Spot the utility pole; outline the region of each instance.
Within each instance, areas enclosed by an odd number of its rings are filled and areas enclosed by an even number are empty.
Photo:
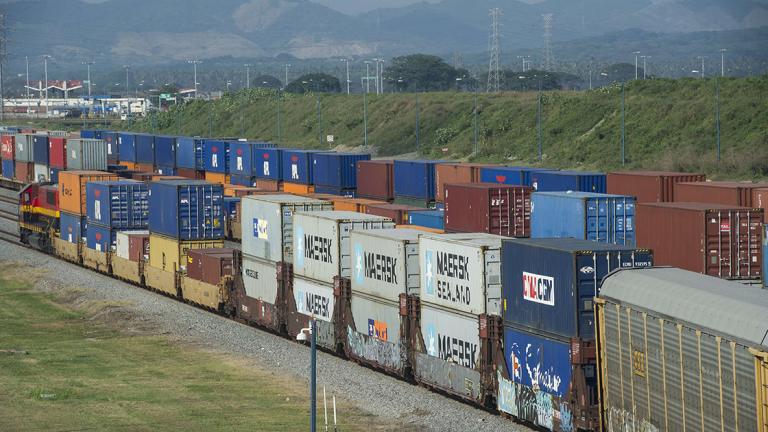
[[[474,154],[477,155],[478,151],[478,95],[477,88],[475,88],[474,99],[474,115],[473,130],[474,150]]]
[[[368,61],[363,62],[366,64],[366,78],[365,76],[366,83],[366,88],[365,92],[367,93],[370,91],[369,80],[370,76],[369,75],[369,68],[370,62]]]
[[[700,72],[702,80],[705,76],[705,69],[704,71],[705,65],[705,59],[708,57],[704,56],[698,56],[698,60],[699,58],[701,61],[701,67]]]
[[[724,77],[724,55],[726,51],[726,49],[722,48],[724,49],[720,49],[721,55],[721,77]]]
[[[489,70],[487,88],[487,92],[499,92],[501,75],[500,66],[501,49],[500,44],[500,21],[502,14],[501,8],[492,8],[489,13],[491,20],[489,43],[489,52],[490,56],[489,63]]]
[[[285,64],[284,67],[285,67],[284,86],[283,88],[287,87],[288,83],[288,70],[290,66],[291,68],[291,64]]]
[[[383,69],[384,63],[384,59],[379,59],[380,64],[381,62],[379,79],[380,83],[380,90],[381,94],[384,94],[384,79],[383,75],[384,67]]]
[[[543,60],[542,69],[546,71],[550,71],[554,66],[554,58],[551,47],[552,39],[553,15],[552,13],[542,14],[543,21],[544,33],[544,37]]]
[[[539,78],[538,98],[537,103],[537,128],[538,150],[538,154],[539,162],[543,162],[543,155],[542,132],[542,81],[540,76]]]
[[[417,153],[420,149],[420,120],[419,115],[420,117],[419,106],[419,100],[418,93],[416,93],[415,105],[416,117],[416,126],[415,130],[416,134],[416,145]]]
[[[43,55],[44,68],[45,92],[45,94],[46,117],[50,116],[49,115],[48,84],[48,82],[47,63],[48,59],[53,58],[49,55]]]
[[[622,81],[621,88],[621,151],[620,149],[621,157],[621,161],[623,167],[625,164],[625,85]]]
[[[322,137],[322,132],[321,105],[320,94],[318,90],[316,97],[317,116],[318,132],[318,137],[319,143],[321,146],[323,142]]]
[[[130,65],[124,65],[123,67],[125,68],[126,74],[126,79],[125,90],[127,102],[127,117],[130,123],[131,109],[130,101],[129,86],[129,75]]]
[[[638,56],[640,53],[640,51],[636,51],[632,53],[635,55],[635,80],[639,79],[638,78]]]
[[[30,88],[29,79],[29,60],[28,56],[25,56],[26,70],[26,99],[30,100],[30,96],[29,92]]]
[[[367,113],[367,92],[363,91],[364,107],[364,144],[367,148],[368,144],[368,133],[367,128],[368,124]]]
[[[91,75],[90,71],[91,65],[93,65],[96,63],[92,61],[86,61],[88,62],[83,62],[81,63],[87,66],[88,91],[88,95],[90,100],[92,94]]]
[[[375,88],[377,96],[380,92],[379,85],[379,59],[377,58],[373,58],[375,59],[371,59],[375,62],[376,71],[375,69]]]
[[[716,145],[717,161],[719,164],[721,157],[721,138],[720,117],[719,110],[720,112],[719,83],[715,76],[715,107],[716,139]]]
[[[246,64],[244,65],[246,69],[246,88],[249,89],[250,89],[250,73],[249,75],[251,64]]]
[[[194,85],[195,99],[197,99],[198,95],[198,90],[197,69],[197,65],[203,62],[200,60],[194,59],[196,60],[188,60],[187,63],[193,64],[194,76]]]
[[[280,89],[278,89],[276,95],[277,117],[277,129],[278,145],[282,145],[281,134],[281,114],[280,105],[281,93]]]
[[[345,58],[340,60],[346,63],[346,85],[347,93],[349,96],[350,92],[350,78],[349,63],[349,59]]]
[[[640,57],[643,59],[643,80],[647,79],[646,78],[647,67],[646,62],[647,59],[651,58],[651,56],[648,56],[644,55]]]

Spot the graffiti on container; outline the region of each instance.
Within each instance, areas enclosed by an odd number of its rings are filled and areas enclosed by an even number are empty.
[[[510,363],[512,370],[512,374],[515,379],[521,379],[523,373],[526,373],[529,381],[534,389],[542,389],[550,393],[562,396],[560,387],[563,379],[556,372],[553,365],[545,369],[542,365],[543,355],[541,346],[535,347],[531,344],[526,344],[524,355],[520,356],[520,347],[517,343],[513,343],[510,352]],[[522,356],[522,365],[520,358]]]
[[[641,418],[637,418],[635,413],[613,407],[607,411],[607,428],[609,432],[657,432],[659,431],[658,427],[649,422],[647,419]]]
[[[552,431],[553,415],[552,395],[544,392],[536,392],[536,407],[537,417],[536,424]]]
[[[519,415],[517,407],[517,387],[513,383],[502,376],[500,372],[497,371],[498,391],[497,402],[498,410],[516,417]]]
[[[573,415],[568,405],[564,403],[560,403],[560,430],[563,432],[571,432],[574,430],[573,423]]]
[[[478,347],[476,343],[465,341],[459,338],[439,333],[433,324],[426,325],[426,339],[427,351],[429,355],[443,359],[459,365],[474,369],[476,365],[476,359]]]
[[[396,370],[401,368],[403,362],[402,357],[403,350],[401,349],[400,342],[395,343],[391,343],[379,340],[373,337],[369,337],[354,330],[348,326],[347,336],[349,349],[356,356],[377,363],[382,366]]]
[[[536,393],[530,387],[514,383],[517,390],[519,413],[518,417],[521,419],[536,423],[538,419],[538,414]]]

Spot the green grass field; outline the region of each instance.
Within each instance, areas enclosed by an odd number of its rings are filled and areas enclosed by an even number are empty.
[[[77,309],[62,305],[60,298],[41,294],[29,288],[30,282],[0,276],[0,431],[65,431],[78,430],[133,431],[182,430],[187,431],[259,431],[306,430],[309,422],[308,405],[304,382],[294,382],[239,364],[236,360],[186,347],[143,332],[130,334],[118,330],[120,314],[111,314],[107,321],[95,318],[117,305],[93,303]],[[343,420],[340,430],[372,430],[382,426],[378,420],[342,404]]]

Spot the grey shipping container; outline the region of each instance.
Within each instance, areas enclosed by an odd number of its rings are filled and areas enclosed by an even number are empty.
[[[347,343],[350,356],[359,358],[386,370],[400,374],[405,371],[407,348],[400,335],[401,321],[399,302],[390,301],[360,293],[353,292],[351,299],[351,309],[355,329],[347,328]]]
[[[428,303],[475,315],[484,314],[501,315],[501,272],[500,268],[502,240],[509,238],[485,233],[464,233],[462,234],[423,234],[420,240],[419,260],[421,273],[420,296],[422,304]]]
[[[88,139],[68,139],[66,148],[67,154],[67,168],[71,170],[96,170],[105,171],[107,168],[107,144],[104,140]]]
[[[297,313],[317,319],[317,343],[321,346],[331,350],[336,350],[337,344],[336,326],[333,320],[335,303],[334,290],[332,284],[325,284],[321,282],[300,277],[294,277],[293,284],[293,292]]]
[[[276,263],[243,254],[242,261],[243,282],[247,297],[260,300],[267,303],[275,305],[276,301],[278,287]]]
[[[29,134],[15,134],[15,160],[18,162],[33,162],[34,152],[33,140],[33,136]]]
[[[383,229],[385,230],[352,231],[351,238],[353,257],[353,270],[351,278],[351,288],[353,293],[362,293],[392,302],[398,302],[400,294],[418,295],[420,278],[419,267],[419,237],[423,232],[410,229]]]
[[[333,283],[334,276],[351,277],[351,254],[350,235],[353,230],[366,230],[396,228],[394,222],[389,218],[346,211],[321,211],[317,212],[295,212],[293,221],[294,229],[294,274],[327,283]]]
[[[332,202],[299,196],[284,194],[274,195],[256,195],[243,197],[241,203],[242,250],[244,254],[276,262],[284,261],[289,263],[293,261],[293,214],[297,211],[310,211],[333,210]]]

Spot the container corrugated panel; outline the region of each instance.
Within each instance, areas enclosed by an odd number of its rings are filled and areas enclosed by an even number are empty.
[[[391,371],[402,373],[405,365],[405,354],[406,346],[401,340],[399,302],[387,301],[357,292],[353,292],[350,303],[354,323],[356,331],[348,333],[348,345],[351,355],[360,358]]]
[[[242,249],[244,254],[250,255],[258,258],[278,262],[282,261],[293,262],[293,216],[295,212],[300,211],[304,212],[333,210],[333,204],[327,201],[292,195],[278,194],[276,195],[260,195],[243,197],[241,203]]]
[[[50,175],[50,169],[47,165],[43,164],[39,164],[35,163],[34,166],[34,181],[40,183],[49,181]]]
[[[531,195],[532,188],[528,186],[518,186],[482,183],[446,184],[445,201],[445,230],[451,232],[481,232],[514,237],[528,237],[530,233]]]
[[[15,137],[15,157],[14,159],[18,162],[34,162],[34,148],[32,140],[32,135],[26,134],[16,134]]]
[[[184,180],[169,180],[149,183],[149,203],[150,209],[163,209],[163,211],[156,211],[150,212],[149,225],[150,232],[184,240],[220,239],[224,236],[223,203],[223,186],[204,181]]]
[[[438,358],[446,362],[471,369],[475,369],[480,358],[479,320],[475,317],[468,315],[422,303],[421,308],[420,327],[427,355]],[[416,375],[427,382],[434,382],[445,377],[429,376],[417,360]],[[455,387],[459,389],[464,389],[463,385]]]
[[[256,182],[254,177],[246,176],[235,175],[231,175],[230,180],[230,184],[234,185],[250,187],[254,187]]]
[[[328,186],[340,189],[353,189],[357,187],[357,163],[360,161],[370,160],[371,154],[339,153],[317,153],[312,155],[312,179],[311,183],[316,186]]]
[[[9,134],[0,135],[0,158],[3,160],[15,160],[15,135]]]
[[[674,196],[674,188],[676,183],[685,182],[697,182],[706,180],[706,176],[702,174],[676,172],[654,171],[625,171],[621,172],[612,172],[607,174],[607,193],[614,194],[633,196],[637,197],[637,202],[668,202],[675,201]]]
[[[752,196],[752,191],[757,188],[764,188],[768,187],[768,183],[734,182],[719,181],[715,182],[708,182],[678,183],[675,186],[675,201],[680,202],[702,202],[734,206],[753,207]]]
[[[501,312],[501,244],[503,237],[482,233],[468,233],[464,234],[422,234],[419,247],[421,279],[420,284],[420,296],[422,304],[431,304],[448,309],[477,316],[484,313],[498,316]]]
[[[60,137],[49,137],[49,166],[63,169],[67,167],[67,139]]]
[[[488,165],[469,163],[451,163],[448,162],[436,165],[435,170],[436,198],[436,202],[443,202],[445,198],[445,186],[448,184],[463,183],[475,183],[480,182],[480,174],[481,168]]]
[[[188,259],[188,251],[193,249],[224,248],[224,241],[220,239],[190,240],[181,240],[152,233],[149,234],[149,248],[150,252],[149,263],[150,266],[164,271],[171,272],[177,270],[185,270]]]
[[[202,140],[196,138],[180,136],[176,138],[176,149],[175,153],[176,157],[176,167],[180,168],[195,169],[203,169]]]
[[[89,182],[86,186],[87,214],[89,222],[119,229],[139,229],[148,227],[149,210],[148,193],[148,187],[146,183],[134,181],[120,181],[118,182]]]
[[[270,179],[278,181],[283,179],[282,172],[283,167],[282,160],[283,150],[274,148],[272,149],[259,149],[254,152],[254,170],[256,178]]]
[[[520,166],[494,167],[488,167],[480,168],[480,182],[503,184],[531,186],[531,173],[542,171],[555,171],[555,170],[543,168],[536,168]]]
[[[34,182],[34,163],[30,162],[15,161],[15,171],[16,179],[23,182]]]
[[[565,171],[538,171],[531,173],[531,186],[538,191],[574,191],[604,193],[606,192],[606,174],[597,172]]]
[[[444,229],[444,211],[440,210],[424,210],[420,211],[412,211],[408,213],[408,225],[416,225],[431,228],[442,230]]]
[[[435,165],[442,162],[438,161],[422,160],[396,160],[394,163],[394,192],[396,197],[412,198],[427,201],[431,201],[435,199],[436,192],[435,177]]]
[[[154,136],[154,164],[158,166],[175,167],[176,161],[176,137],[172,136]]]
[[[635,246],[635,198],[627,196],[578,192],[537,192],[532,195],[531,218],[531,238],[565,238],[570,237],[606,243],[611,243],[629,246]]]
[[[653,266],[654,260],[653,253],[648,250],[593,242],[577,239],[514,239],[504,241],[502,255],[502,272],[504,276],[504,322],[541,334],[565,337],[579,337],[585,340],[594,339],[594,326],[593,299],[599,292],[601,280],[612,271],[620,268]]]
[[[275,306],[278,293],[277,268],[277,263],[270,261],[259,259],[243,253],[242,260],[242,276],[247,297],[260,300]]]
[[[255,149],[252,143],[246,142],[230,142],[229,161],[229,169],[228,173],[233,176],[238,176],[248,178],[254,176],[253,160]]]
[[[119,144],[118,133],[113,131],[106,131],[102,134],[102,138],[106,145],[107,155],[107,159],[109,163],[117,163],[119,160]]]
[[[282,154],[283,176],[284,180],[292,183],[305,184],[312,184],[313,174],[313,166],[312,159],[314,154],[322,152],[314,150],[306,150],[284,149]]]
[[[49,137],[46,135],[34,135],[32,138],[33,143],[32,144],[34,148],[33,153],[33,163],[39,164],[48,165],[49,161]]]
[[[205,171],[220,173],[227,173],[228,169],[228,161],[229,147],[230,143],[222,140],[204,139],[203,142],[203,166]]]
[[[294,300],[299,314],[313,317],[317,319],[328,323],[332,322],[335,303],[335,298],[332,285],[300,277],[295,277],[293,281],[293,288]],[[319,329],[318,339],[318,343],[322,345],[322,329]]]
[[[109,227],[91,223],[88,223],[88,228],[86,234],[86,247],[101,252],[108,252],[112,250],[116,243],[117,230]]]
[[[60,212],[60,238],[70,243],[80,243],[87,232],[87,220],[86,216],[72,214],[65,212]]]
[[[172,166],[166,166],[158,165],[155,170],[159,175],[166,176],[175,176],[176,174],[176,170],[177,169]]]
[[[768,224],[768,186],[763,188],[756,188],[752,190],[752,206],[758,208],[764,209],[764,222]]]
[[[68,169],[77,170],[106,170],[108,161],[107,148],[106,142],[102,140],[88,139],[70,139],[67,143],[67,165]]]
[[[572,371],[571,356],[571,347],[569,342],[545,337],[506,325],[504,331],[504,347],[507,370],[512,381],[538,391],[542,391],[552,396],[563,398],[567,396],[571,390]],[[529,373],[529,371],[539,371],[539,373]]]
[[[155,162],[154,150],[155,140],[155,136],[148,134],[136,134],[135,138],[136,156],[136,162],[144,164],[154,164]]]
[[[7,160],[3,159],[1,163],[2,163],[2,176],[8,179],[12,179],[15,178],[15,162],[12,160]]]
[[[395,228],[394,222],[390,219],[377,216],[341,211],[321,211],[317,212],[296,212],[293,219],[294,227],[294,274],[299,275],[326,283],[333,283],[335,276],[350,277],[352,272],[352,255],[350,237],[352,230],[370,230]]]
[[[86,130],[84,129],[80,131],[80,137],[83,138],[96,138],[96,131],[94,130]]]
[[[364,198],[369,198],[390,201],[394,198],[394,162],[391,160],[366,160],[357,162],[357,195]]]
[[[359,231],[352,232],[350,239],[353,253],[352,264],[351,288],[354,293],[362,293],[375,298],[395,303],[399,301],[399,294],[418,295],[420,279],[419,256],[419,231],[406,229],[385,229],[381,230]]]
[[[118,142],[119,160],[122,161],[133,162],[137,162],[136,145],[136,135],[132,133],[118,132]]]

